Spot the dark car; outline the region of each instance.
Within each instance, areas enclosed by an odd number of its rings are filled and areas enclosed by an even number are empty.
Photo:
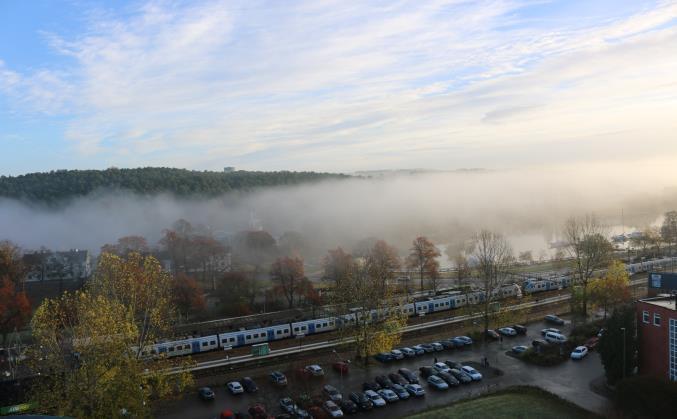
[[[435,349],[433,345],[429,343],[420,344],[420,346],[423,348],[426,353],[430,353],[435,351]]]
[[[436,375],[443,379],[449,386],[454,387],[458,386],[460,385],[460,381],[450,373],[448,372],[438,372]]]
[[[548,342],[542,339],[536,339],[532,341],[532,346],[536,348],[537,347],[541,347],[548,346],[549,344]]]
[[[445,360],[444,363],[451,368],[455,368],[460,370],[463,366],[463,365],[457,362],[450,360]]]
[[[335,362],[332,366],[333,369],[341,374],[347,374],[349,371],[349,363],[344,361]]]
[[[385,363],[391,362],[395,360],[394,356],[390,353],[383,352],[374,356],[374,358],[380,362]]]
[[[393,383],[389,378],[384,375],[380,375],[375,377],[375,381],[382,387],[380,388],[390,388],[393,384]]]
[[[369,398],[365,394],[361,392],[353,392],[349,394],[349,399],[355,403],[361,410],[367,411],[373,409],[373,404]]]
[[[453,339],[446,339],[448,340],[444,340],[440,341],[440,342],[444,348],[445,349],[453,349],[459,346]]]
[[[403,386],[409,383],[409,381],[399,374],[397,373],[389,373],[388,377],[393,383],[403,385]]]
[[[215,395],[212,389],[208,387],[203,387],[198,390],[198,396],[203,400],[214,400]]]
[[[369,381],[368,382],[364,382],[362,388],[363,386],[363,391],[370,390],[377,391],[381,389],[381,387],[378,383]]]
[[[599,338],[595,336],[596,337],[592,337],[585,342],[584,346],[585,346],[590,350],[594,350],[598,344],[599,342]]]
[[[273,371],[270,375],[270,381],[274,384],[279,386],[283,386],[287,385],[288,382],[286,377],[282,372],[278,371]]]
[[[246,392],[251,393],[257,392],[258,388],[255,382],[249,377],[243,377],[240,381],[242,385]]]
[[[495,331],[491,329],[490,329],[486,331],[486,336],[491,339],[495,340],[499,340],[500,339],[500,335]]]
[[[545,316],[545,321],[551,323],[559,325],[564,325],[565,323],[565,321],[557,316],[553,314],[550,314]]]
[[[435,370],[432,367],[428,366],[423,366],[419,368],[419,369],[421,376],[427,379],[430,376],[434,374],[435,374]]]
[[[356,403],[351,400],[347,399],[343,399],[338,403],[341,410],[346,413],[350,414],[357,413],[358,411],[358,407]]]
[[[516,324],[511,327],[517,332],[518,335],[526,335],[527,333],[527,327],[523,325],[517,324]]]
[[[248,411],[251,416],[255,419],[267,419],[268,417],[267,411],[263,405],[259,403],[257,403],[249,408]]]
[[[472,382],[472,378],[467,374],[461,370],[454,368],[453,367],[450,371],[453,376],[462,383],[465,384]]]
[[[417,384],[420,382],[419,381],[415,373],[414,373],[410,370],[406,368],[399,368],[398,373],[408,381],[408,383],[413,384]]]

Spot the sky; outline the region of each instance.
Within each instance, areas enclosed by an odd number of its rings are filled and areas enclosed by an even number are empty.
[[[381,1],[163,1],[1,0],[0,5],[0,175],[14,175],[38,171],[117,167],[166,166],[218,171],[226,165],[249,170],[310,170],[350,172],[360,170],[410,168],[452,169],[472,167],[500,168],[604,162],[671,161],[677,157],[677,1],[605,0]]]

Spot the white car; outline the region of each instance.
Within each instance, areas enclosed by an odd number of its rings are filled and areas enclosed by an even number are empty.
[[[399,350],[407,357],[414,357],[416,354],[416,352],[412,349],[408,347],[404,347]]]
[[[482,380],[483,377],[481,373],[480,373],[472,367],[470,366],[462,366],[462,371],[469,375],[472,379],[473,381],[477,381]]]
[[[504,328],[499,328],[498,331],[501,334],[505,336],[515,336],[517,335],[517,331],[514,329],[510,327],[502,327]]]
[[[433,342],[429,344],[433,347],[434,351],[442,351],[444,350],[444,346],[439,342]]]
[[[570,357],[574,360],[579,360],[585,357],[588,353],[588,348],[585,346],[577,346],[571,353]]]
[[[391,350],[391,354],[396,360],[400,360],[404,358],[405,355],[404,354],[401,350],[396,349],[392,349],[394,350]]]
[[[559,333],[551,332],[547,332],[545,335],[545,339],[548,343],[555,344],[561,344],[566,342],[567,340],[565,336]]]
[[[416,397],[420,397],[425,396],[425,391],[421,385],[417,384],[406,384],[405,388],[412,396]]]
[[[227,387],[230,393],[234,395],[240,394],[244,393],[244,389],[240,382],[236,381],[232,381],[227,383]]]
[[[382,389],[378,391],[378,393],[386,402],[391,403],[395,402],[399,400],[399,398],[395,392],[393,390],[389,389]]]
[[[438,362],[433,365],[433,369],[437,372],[450,372],[451,369],[449,367],[446,363],[442,362]]]
[[[305,367],[305,371],[309,373],[313,376],[323,376],[324,372],[322,368],[318,365],[316,364],[312,364],[314,365],[309,365]]]
[[[364,393],[366,397],[370,400],[375,407],[382,407],[386,405],[385,401],[379,394],[372,390],[366,390]]]
[[[325,411],[333,418],[340,418],[344,416],[343,412],[333,401],[329,400],[325,402],[323,406]]]

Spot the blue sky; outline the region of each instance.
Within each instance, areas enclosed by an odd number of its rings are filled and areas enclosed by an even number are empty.
[[[341,171],[392,168],[516,167],[549,164],[571,165],[583,161],[624,161],[676,158],[677,154],[677,3],[673,1],[337,1],[35,1],[0,1],[0,175],[69,168],[164,166],[217,170],[225,166],[259,170],[318,170]]]

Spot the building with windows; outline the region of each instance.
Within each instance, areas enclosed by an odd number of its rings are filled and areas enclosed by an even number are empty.
[[[638,301],[636,306],[637,314],[637,324],[639,344],[639,373],[665,379],[677,381],[677,296],[659,296],[653,298],[649,298]]]

